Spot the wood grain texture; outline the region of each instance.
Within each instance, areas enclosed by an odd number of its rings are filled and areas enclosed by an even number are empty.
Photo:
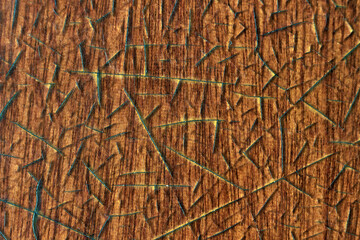
[[[5,239],[290,239],[360,239],[359,206],[359,116],[360,3],[356,0],[265,0],[249,1],[227,0],[33,0],[1,0],[0,6],[0,235]]]

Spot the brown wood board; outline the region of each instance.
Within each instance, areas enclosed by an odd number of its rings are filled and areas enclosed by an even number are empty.
[[[261,0],[251,1],[229,0],[50,0],[0,0],[0,238],[9,239],[302,239],[360,239],[359,210],[359,149],[360,144],[359,121],[360,3],[356,0]]]

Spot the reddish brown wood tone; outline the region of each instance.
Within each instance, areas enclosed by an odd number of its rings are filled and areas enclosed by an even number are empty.
[[[254,1],[212,0],[1,0],[0,9],[0,232],[4,239],[319,239],[360,239],[359,212],[359,146],[360,140],[359,115],[360,3],[356,0],[258,0]]]

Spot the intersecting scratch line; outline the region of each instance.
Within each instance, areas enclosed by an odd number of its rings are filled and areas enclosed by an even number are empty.
[[[150,132],[146,123],[144,119],[143,119],[141,114],[130,95],[126,90],[125,88],[123,89],[128,99],[132,105],[135,109],[136,112],[143,126],[148,134],[150,139],[161,158],[163,162],[164,163],[166,168],[172,177],[172,172],[169,167],[165,157],[160,150],[157,144],[153,138],[151,132]]]

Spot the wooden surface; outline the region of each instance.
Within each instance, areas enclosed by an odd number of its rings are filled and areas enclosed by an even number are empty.
[[[360,3],[356,0],[279,0],[275,1],[199,0],[56,0],[0,0],[0,234],[5,239],[311,239],[360,239],[359,170],[359,111],[359,55]]]

